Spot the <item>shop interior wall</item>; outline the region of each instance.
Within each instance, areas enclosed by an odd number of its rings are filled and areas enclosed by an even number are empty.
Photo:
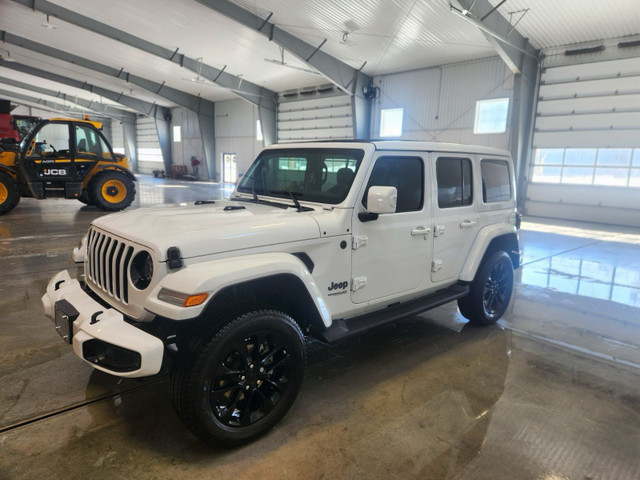
[[[514,75],[498,56],[484,59],[374,77],[374,83],[379,89],[379,95],[373,102],[371,138],[380,138],[380,113],[382,109],[403,107],[404,111],[402,139],[460,143],[490,146],[507,150],[509,145],[514,79]],[[478,100],[502,98],[510,98],[509,113],[506,132],[497,134],[474,134],[474,127],[476,104]]]
[[[216,102],[215,134],[216,138],[216,154],[217,170],[221,172],[222,157],[223,153],[235,153],[237,160],[237,172],[239,176],[244,174],[263,147],[263,142],[256,139],[256,128],[258,117],[258,109],[246,101],[239,99],[220,102]]]
[[[205,162],[204,150],[198,120],[196,113],[182,107],[171,109],[172,121],[171,119],[172,135],[172,155],[173,165],[185,165],[189,174],[197,174],[197,179],[202,180],[207,180],[209,179]],[[173,130],[175,126],[180,126],[180,134],[181,138],[179,143],[173,134]],[[194,157],[200,162],[197,171],[193,170],[191,159]]]

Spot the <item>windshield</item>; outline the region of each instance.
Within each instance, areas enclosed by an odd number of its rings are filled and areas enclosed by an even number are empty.
[[[322,203],[337,204],[344,200],[350,189],[354,178],[364,154],[362,149],[314,148],[287,149],[267,150],[262,152],[239,183],[236,191],[244,193],[290,198],[294,195],[298,200]]]

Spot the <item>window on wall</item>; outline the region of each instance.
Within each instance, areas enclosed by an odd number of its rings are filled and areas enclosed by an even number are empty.
[[[380,134],[381,137],[399,137],[402,135],[403,119],[403,108],[395,108],[391,109],[381,109]]]
[[[476,106],[474,129],[474,134],[488,134],[505,133],[508,115],[509,102],[509,98],[501,98],[499,99],[481,100],[477,101]]]
[[[259,141],[263,141],[263,135],[262,131],[261,122],[260,120],[256,120],[256,140]]]
[[[173,126],[173,142],[178,143],[176,142],[181,142],[181,126],[177,125],[175,126]]]
[[[640,148],[541,148],[535,150],[533,165],[532,181],[540,183],[629,187],[640,187]]]

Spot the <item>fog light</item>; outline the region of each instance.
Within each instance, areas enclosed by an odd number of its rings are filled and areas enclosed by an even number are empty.
[[[83,343],[83,358],[94,364],[116,372],[127,372],[139,370],[141,366],[141,355],[137,352],[102,341],[96,339],[92,339]]]

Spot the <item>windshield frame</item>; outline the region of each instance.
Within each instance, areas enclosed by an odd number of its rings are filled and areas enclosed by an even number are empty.
[[[345,147],[292,147],[274,148],[263,150],[252,164],[235,189],[235,194],[247,194],[253,196],[264,196],[292,201],[293,196],[300,202],[334,205],[340,204],[347,198],[366,152],[363,148]],[[343,170],[339,175],[338,170]]]

